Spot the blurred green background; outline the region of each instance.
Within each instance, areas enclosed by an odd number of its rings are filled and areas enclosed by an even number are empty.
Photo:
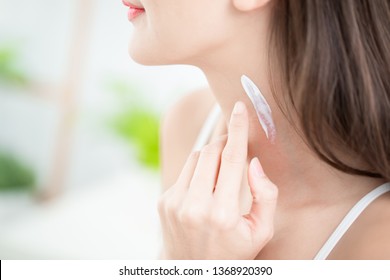
[[[160,191],[159,131],[162,114],[181,96],[206,84],[203,74],[197,69],[181,65],[146,67],[133,62],[127,52],[128,41],[132,39],[133,27],[127,18],[127,10],[120,1],[93,0],[24,0],[18,1],[0,0],[0,259],[152,259],[157,256],[160,244],[160,233],[156,204]]]
[[[117,104],[118,112],[112,116],[109,123],[114,132],[119,136],[126,140],[130,145],[135,147],[136,152],[136,156],[140,163],[146,167],[157,171],[159,167],[159,143],[160,117],[157,111],[156,113],[148,107],[147,100],[143,100],[142,98],[145,94],[141,95],[142,91],[138,86],[129,84],[124,81],[117,81],[110,82],[109,87],[117,99]]]
[[[7,152],[4,148],[0,147],[0,191],[31,191],[34,189],[36,181],[34,170],[20,159],[17,158],[13,155]],[[28,87],[29,81],[26,73],[25,73],[20,65],[20,59],[17,45],[3,42],[0,46],[0,86]]]

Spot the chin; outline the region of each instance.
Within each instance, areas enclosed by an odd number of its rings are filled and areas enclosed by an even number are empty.
[[[189,65],[197,67],[199,67],[197,63],[193,59],[185,58],[177,58],[179,57],[172,58],[168,58],[162,55],[154,55],[151,53],[146,53],[145,51],[141,52],[136,52],[132,50],[129,50],[129,55],[132,60],[138,64],[146,66],[154,66],[175,65]]]
[[[167,63],[162,59],[157,57],[159,56],[157,55],[156,55],[151,52],[149,52],[144,49],[145,50],[141,50],[135,49],[130,47],[128,51],[129,55],[133,61],[139,64],[147,66],[162,65]]]
[[[177,43],[175,48],[159,45],[154,44],[150,42],[136,42],[132,40],[129,45],[128,50],[129,55],[133,61],[139,64],[147,66],[171,65],[176,64],[188,64],[192,65],[190,57],[192,57],[191,52],[190,54],[191,49],[187,47],[183,49],[187,51],[180,51]]]

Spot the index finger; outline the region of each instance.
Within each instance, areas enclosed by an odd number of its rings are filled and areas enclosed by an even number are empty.
[[[249,128],[248,119],[248,115],[246,107],[243,102],[240,101],[235,104],[231,117],[228,129],[228,138],[227,143],[222,153],[220,170],[216,185],[215,195],[221,197],[224,201],[229,200],[238,202],[238,198],[240,190],[243,174],[246,166],[248,145],[248,132]]]

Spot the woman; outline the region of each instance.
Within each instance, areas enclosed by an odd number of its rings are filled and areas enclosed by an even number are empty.
[[[162,133],[163,194],[159,205],[164,241],[163,258],[180,259],[390,259],[390,187],[386,182],[390,180],[390,6],[389,0],[218,0],[214,1],[166,0],[124,0],[139,7],[129,13],[135,29],[128,51],[134,60],[143,65],[188,64],[201,68],[207,78],[211,89],[199,91],[183,98],[165,115]],[[240,82],[242,74],[250,77],[262,93],[272,111],[272,118],[276,128],[275,140],[269,141],[257,117],[257,113]],[[221,109],[221,114],[209,115],[216,103]],[[201,148],[193,147],[199,134]],[[340,227],[336,229],[354,205],[353,210]],[[209,124],[200,132],[204,122]]]

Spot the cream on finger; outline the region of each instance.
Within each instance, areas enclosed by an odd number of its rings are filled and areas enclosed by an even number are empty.
[[[254,107],[258,117],[260,123],[266,135],[267,139],[272,143],[274,142],[276,135],[276,130],[272,116],[272,111],[269,105],[259,89],[250,78],[245,75],[241,76],[241,82],[243,87],[245,91],[252,103]]]

